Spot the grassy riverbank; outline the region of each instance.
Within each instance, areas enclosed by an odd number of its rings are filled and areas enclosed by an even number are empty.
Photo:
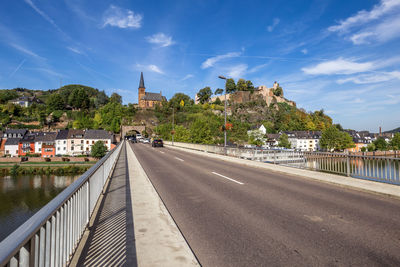
[[[0,166],[0,176],[5,176],[10,175],[14,176],[21,175],[74,175],[78,175],[82,174],[88,170],[96,162],[80,162],[70,163],[56,162],[46,163],[38,162],[34,164],[23,163],[19,164],[6,165],[2,164]]]

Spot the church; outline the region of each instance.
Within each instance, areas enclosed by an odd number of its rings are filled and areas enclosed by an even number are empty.
[[[153,108],[157,105],[162,105],[162,101],[167,101],[166,97],[162,96],[161,90],[160,93],[157,93],[145,92],[145,87],[144,83],[143,72],[141,72],[140,83],[139,82],[138,95],[138,103],[140,108],[144,108],[145,109],[149,108]]]

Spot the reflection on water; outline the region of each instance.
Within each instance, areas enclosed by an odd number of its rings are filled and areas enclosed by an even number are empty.
[[[13,177],[7,176],[5,177],[0,177],[0,242],[33,215],[37,211],[73,182],[79,176],[23,176]]]

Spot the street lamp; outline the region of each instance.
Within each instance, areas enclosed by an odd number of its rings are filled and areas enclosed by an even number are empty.
[[[226,123],[227,118],[226,109],[227,109],[226,104],[227,103],[226,98],[226,84],[225,86],[225,93],[224,110],[224,145],[225,155],[226,153],[227,136],[226,127],[226,125],[227,121]],[[227,80],[227,78],[221,75],[219,75],[218,78],[225,80]]]

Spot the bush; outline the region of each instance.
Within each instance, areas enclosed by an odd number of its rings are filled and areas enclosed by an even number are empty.
[[[51,160],[51,159],[46,157],[45,159],[44,157],[45,161],[46,162],[50,162]]]

